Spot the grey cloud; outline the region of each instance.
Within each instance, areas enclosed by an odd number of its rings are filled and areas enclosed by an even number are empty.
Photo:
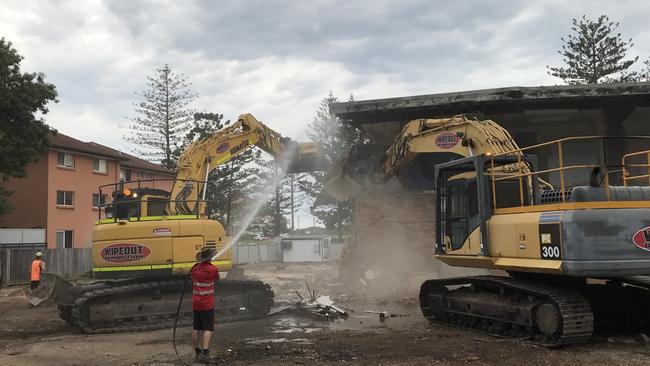
[[[261,1],[257,2],[243,1],[235,4],[226,2],[203,2],[203,11],[197,11],[195,7],[173,9],[181,22],[193,22],[200,31],[190,35],[175,33],[172,28],[158,29],[178,49],[186,51],[200,51],[208,57],[231,59],[243,59],[264,57],[269,55],[294,56],[341,62],[358,67],[374,62],[381,67],[383,59],[409,62],[418,58],[411,57],[414,51],[404,48],[416,40],[427,54],[437,48],[435,33],[440,34],[444,55],[454,56],[453,44],[445,45],[445,33],[458,30],[479,45],[491,34],[475,31],[487,21],[495,24],[494,32],[498,32],[498,22],[517,13],[523,2],[511,2],[506,5],[500,1],[449,2],[407,1],[382,2],[316,1],[297,3],[293,1]],[[127,24],[128,28],[137,30],[135,36],[142,36],[141,32],[151,20],[139,14],[164,13],[172,10],[140,4],[138,8],[109,5],[109,9]],[[354,44],[358,39],[367,40],[352,47],[344,47],[345,42]]]
[[[544,65],[559,63],[560,57],[554,53],[561,45],[559,38],[567,34],[571,18],[586,13],[593,17],[605,12],[620,22],[623,35],[638,40],[634,50],[642,55],[650,55],[650,32],[646,27],[650,3],[643,1],[550,1],[498,0],[435,1],[420,0],[368,1],[319,0],[309,1],[148,1],[112,0],[103,2],[11,2],[4,7],[15,16],[0,16],[0,34],[5,34],[27,58],[26,65],[45,73],[59,88],[61,103],[53,108],[49,120],[63,131],[90,140],[98,134],[78,128],[86,117],[94,120],[92,126],[103,126],[101,131],[113,131],[113,127],[125,123],[124,116],[132,113],[133,92],[144,89],[146,76],[165,63],[188,75],[200,97],[196,107],[218,111],[232,118],[244,111],[262,114],[260,118],[277,121],[279,130],[290,134],[311,119],[320,99],[332,89],[342,100],[352,91],[358,99],[461,90],[518,84],[529,85],[561,82],[547,75]]]

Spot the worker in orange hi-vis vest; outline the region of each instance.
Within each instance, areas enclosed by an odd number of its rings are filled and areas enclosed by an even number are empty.
[[[35,254],[35,258],[32,262],[31,267],[31,290],[35,290],[39,285],[41,277],[41,273],[45,270],[45,263],[42,259],[43,254],[40,251]]]

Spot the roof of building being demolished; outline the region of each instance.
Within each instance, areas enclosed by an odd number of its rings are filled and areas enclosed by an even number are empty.
[[[463,113],[477,113],[484,116],[503,113],[516,113],[534,109],[590,109],[621,105],[621,103],[631,103],[637,106],[650,106],[650,82],[630,83],[525,87],[512,87],[401,97],[337,103],[332,105],[331,111],[343,119],[364,130],[372,130],[373,135],[391,139],[405,122],[419,118],[430,118],[451,116]]]

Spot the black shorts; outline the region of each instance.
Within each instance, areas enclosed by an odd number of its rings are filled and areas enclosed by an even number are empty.
[[[32,290],[36,289],[39,285],[40,281],[32,281],[31,280],[30,285],[31,290]]]
[[[193,330],[214,331],[214,309],[204,311],[193,311]]]

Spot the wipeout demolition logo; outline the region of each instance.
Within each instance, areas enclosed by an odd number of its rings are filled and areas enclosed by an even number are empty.
[[[633,235],[632,240],[635,245],[640,248],[647,251],[650,251],[650,227],[646,227],[638,231]]]
[[[122,263],[142,260],[151,254],[151,249],[144,245],[133,243],[114,243],[102,249],[100,254],[101,258],[108,262],[115,263]]]
[[[443,149],[450,149],[454,147],[460,142],[460,138],[455,133],[447,132],[443,133],[436,137],[435,142],[435,144],[439,147]]]
[[[230,148],[230,144],[227,142],[223,142],[216,148],[216,152],[219,154],[221,154],[225,152]]]

